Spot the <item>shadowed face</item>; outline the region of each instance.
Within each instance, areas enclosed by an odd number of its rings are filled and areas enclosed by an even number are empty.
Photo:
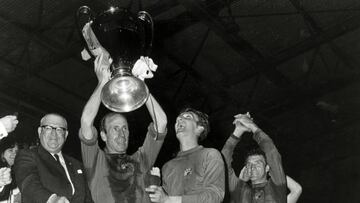
[[[106,132],[101,131],[101,137],[104,142],[106,142],[106,147],[109,153],[126,153],[126,151],[128,147],[129,133],[127,120],[121,115],[117,114],[114,115],[107,118],[106,119],[105,124],[105,128]]]
[[[266,181],[267,179],[267,172],[269,171],[269,167],[266,162],[264,157],[261,155],[252,155],[247,158],[246,166],[249,171],[250,169],[250,180],[254,183],[261,183]]]
[[[62,117],[58,115],[53,114],[49,114],[42,118],[40,126],[38,129],[38,132],[41,145],[49,152],[52,153],[56,153],[60,152],[68,134],[67,128],[67,124],[66,120]]]

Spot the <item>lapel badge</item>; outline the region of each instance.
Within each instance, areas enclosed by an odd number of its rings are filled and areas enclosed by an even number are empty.
[[[191,175],[192,173],[192,168],[188,168],[184,170],[184,176]]]

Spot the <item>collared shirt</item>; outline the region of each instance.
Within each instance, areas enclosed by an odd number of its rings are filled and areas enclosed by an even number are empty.
[[[61,164],[64,169],[66,173],[66,175],[68,179],[71,184],[72,190],[72,194],[76,193],[75,192],[75,189],[70,177],[65,161],[61,152],[61,151],[58,153],[57,154],[59,157],[60,164]],[[55,155],[54,157],[55,154],[51,153],[51,154],[57,162]]]

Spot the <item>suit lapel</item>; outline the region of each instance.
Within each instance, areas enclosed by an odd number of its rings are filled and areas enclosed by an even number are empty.
[[[75,187],[78,185],[77,182],[77,178],[76,169],[72,162],[71,161],[67,156],[63,154],[63,158],[64,158],[69,175],[75,190],[75,194],[78,189]]]
[[[70,177],[72,181],[73,182],[75,178],[74,176],[75,174],[73,163],[69,160],[67,156],[63,154],[63,158],[64,158],[67,169]]]
[[[38,152],[40,156],[47,164],[48,165],[55,169],[66,178],[66,174],[64,168],[58,163],[57,162],[53,156],[41,146],[39,146],[38,151]]]

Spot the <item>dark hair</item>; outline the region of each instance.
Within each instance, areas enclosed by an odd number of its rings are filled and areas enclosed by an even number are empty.
[[[1,161],[5,163],[6,163],[6,160],[4,160],[3,155],[4,152],[8,149],[15,147],[17,145],[18,145],[16,138],[13,137],[15,136],[10,136],[3,138],[0,142],[0,151]]]
[[[248,152],[245,158],[245,165],[247,161],[250,156],[257,156],[255,155],[263,156],[266,164],[267,164],[266,155],[260,148],[254,148],[256,149],[252,149],[249,151]]]
[[[188,112],[194,113],[198,118],[197,125],[199,125],[203,127],[204,129],[200,135],[199,137],[199,141],[201,141],[205,139],[210,130],[210,127],[208,119],[208,115],[205,113],[199,111],[192,108],[184,108],[180,113],[180,114]]]
[[[107,113],[101,120],[100,125],[100,132],[102,131],[106,133],[107,133],[106,130],[106,119],[114,116],[118,116],[116,115],[123,117],[126,121],[126,117],[122,114],[113,112],[111,112]]]

